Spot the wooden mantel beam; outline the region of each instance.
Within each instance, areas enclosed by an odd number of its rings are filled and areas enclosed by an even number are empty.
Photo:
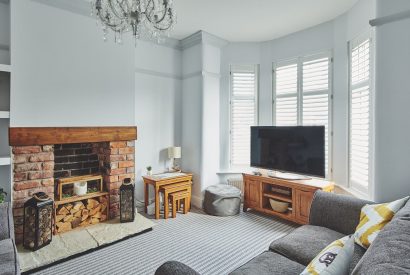
[[[129,127],[123,126],[125,127],[17,127],[9,128],[9,142],[10,146],[20,146],[43,145],[63,144],[74,143],[104,142],[111,141],[128,141],[137,139],[137,127],[133,126]]]

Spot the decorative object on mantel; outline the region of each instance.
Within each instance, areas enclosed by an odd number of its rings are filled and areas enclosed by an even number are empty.
[[[168,150],[168,157],[171,161],[171,163],[169,169],[170,172],[174,171],[181,172],[177,164],[176,166],[175,159],[180,159],[181,157],[181,147],[177,147],[173,146],[175,147],[169,147]]]
[[[131,178],[125,178],[120,188],[120,221],[121,223],[128,222],[133,222],[135,217],[135,207],[134,194],[135,188],[131,181]]]
[[[142,38],[156,39],[160,43],[162,35],[168,35],[175,25],[176,19],[176,15],[173,6],[173,0],[168,0],[94,0],[91,2],[92,8],[92,15],[96,15],[98,21],[102,24],[103,36],[104,42],[107,39],[108,29],[113,30],[115,37],[115,42],[121,44],[123,33],[131,32],[135,40]]]
[[[146,167],[147,171],[147,175],[150,176],[152,175],[152,167],[150,166],[148,166]]]
[[[52,222],[54,209],[53,204],[53,200],[49,198],[49,196],[43,192],[39,192],[34,194],[32,198],[27,201],[24,205],[23,238],[23,244],[25,248],[30,250],[35,251],[47,245],[51,242],[52,238],[52,229],[53,225]]]

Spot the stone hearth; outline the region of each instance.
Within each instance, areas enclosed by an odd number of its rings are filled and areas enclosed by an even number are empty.
[[[109,208],[110,219],[119,216],[119,189],[124,179],[129,178],[135,179],[134,156],[134,140],[127,141],[115,141],[72,143],[40,145],[18,146],[12,146],[13,176],[13,211],[15,227],[16,242],[21,244],[23,235],[23,208],[25,201],[29,199],[35,192],[44,192],[54,199],[55,192],[58,178],[94,174],[102,174],[106,191],[109,192]]]

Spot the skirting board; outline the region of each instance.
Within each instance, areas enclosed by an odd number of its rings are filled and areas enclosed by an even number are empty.
[[[202,209],[202,205],[203,199],[202,197],[194,196],[192,196],[191,199],[191,204],[197,208]]]

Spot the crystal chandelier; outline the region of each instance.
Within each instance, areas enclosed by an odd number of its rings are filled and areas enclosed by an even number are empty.
[[[160,42],[164,35],[169,36],[170,32],[175,24],[176,20],[176,15],[173,6],[172,0],[92,0],[92,14],[95,14],[98,20],[102,25],[104,42],[107,38],[108,30],[111,29],[114,33],[116,43],[122,43],[122,34],[130,31],[136,40],[141,38],[154,39]]]

